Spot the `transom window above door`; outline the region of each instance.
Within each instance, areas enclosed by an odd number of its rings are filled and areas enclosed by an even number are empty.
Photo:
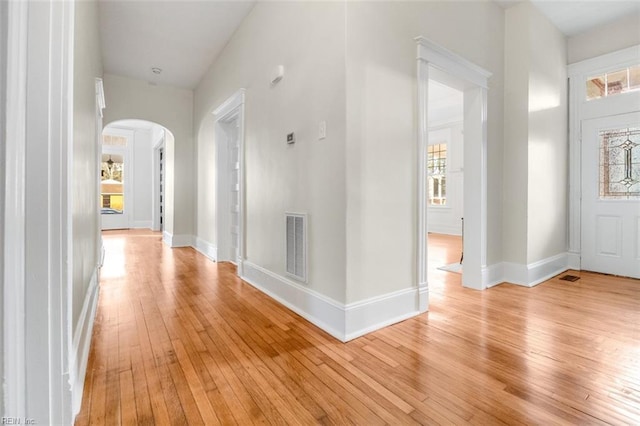
[[[586,100],[591,100],[603,98],[608,96],[640,90],[640,65],[637,65],[595,76],[589,77],[586,82]]]

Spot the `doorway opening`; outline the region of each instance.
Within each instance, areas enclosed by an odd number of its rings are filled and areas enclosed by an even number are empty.
[[[461,285],[463,269],[463,193],[464,171],[463,163],[464,145],[463,129],[464,125],[464,92],[432,79],[428,80],[428,139],[426,164],[427,170],[426,184],[427,207],[428,279],[431,291],[438,291],[445,285]]]
[[[116,121],[105,126],[102,135],[102,143],[100,167],[100,202],[102,230],[123,229],[150,229],[154,231],[161,231],[165,230],[167,205],[166,200],[167,187],[166,176],[166,139],[172,135],[166,128],[155,123],[143,120],[130,119]]]
[[[233,95],[214,111],[215,119],[214,133],[216,147],[217,169],[217,201],[216,206],[217,260],[230,262],[236,265],[238,275],[243,276],[242,264],[244,257],[244,159],[243,151],[244,131],[244,105],[245,91],[241,89]]]
[[[428,160],[430,142],[429,125],[429,85],[431,81],[461,92],[463,99],[463,119],[464,149],[462,155],[462,163],[465,177],[462,183],[464,228],[464,242],[462,243],[464,255],[464,270],[462,276],[462,286],[480,290],[487,288],[488,280],[486,264],[487,194],[486,176],[487,140],[487,97],[489,72],[431,41],[423,37],[416,38],[418,46],[418,166],[417,204],[418,208],[417,277],[420,297],[419,306],[420,311],[428,311],[429,297],[428,270],[427,264],[428,254],[428,233],[430,217],[428,206]]]

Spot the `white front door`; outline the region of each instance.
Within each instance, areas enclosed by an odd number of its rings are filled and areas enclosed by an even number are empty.
[[[590,271],[640,278],[640,112],[624,114],[582,121],[582,180],[581,189],[582,197],[581,220],[581,268]]]

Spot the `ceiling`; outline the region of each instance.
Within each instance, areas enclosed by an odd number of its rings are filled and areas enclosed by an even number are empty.
[[[195,88],[210,65],[220,53],[235,31],[254,5],[256,0],[198,0],[99,0],[100,32],[104,71],[147,81],[153,84],[169,85],[191,89]],[[571,1],[563,0],[531,0],[564,34],[571,36],[609,22],[631,13],[640,13],[640,1],[590,0]],[[505,9],[523,0],[493,0]],[[159,74],[152,72],[153,67],[162,70]]]
[[[634,0],[619,1],[615,0],[530,0],[559,30],[567,36],[573,36],[597,27],[614,21],[628,15],[640,13],[640,0]],[[505,9],[524,0],[493,0]]]
[[[236,29],[254,5],[255,1],[200,1],[178,0],[167,1],[113,0],[99,0],[100,32],[104,71],[108,73],[117,74],[148,81],[155,84],[163,84],[192,89],[196,86],[212,62],[222,50]],[[155,67],[162,70],[160,74],[156,74],[151,70]]]

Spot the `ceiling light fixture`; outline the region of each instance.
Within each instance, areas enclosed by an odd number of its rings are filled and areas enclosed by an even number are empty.
[[[153,73],[158,75],[162,73],[162,69],[157,67],[152,67],[151,69]]]

